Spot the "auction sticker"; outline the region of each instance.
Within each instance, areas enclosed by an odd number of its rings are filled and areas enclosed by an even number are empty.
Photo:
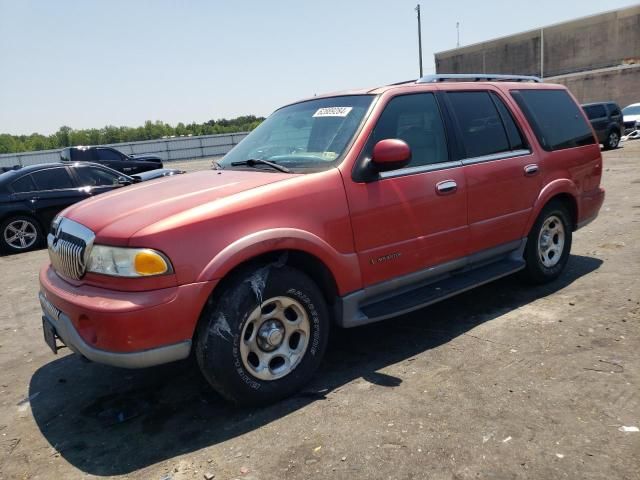
[[[353,107],[325,107],[317,110],[313,115],[313,117],[345,117],[349,114]]]

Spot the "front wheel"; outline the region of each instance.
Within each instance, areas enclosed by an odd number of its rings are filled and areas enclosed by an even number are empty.
[[[561,202],[553,201],[543,208],[528,236],[524,256],[526,266],[521,275],[531,283],[540,284],[549,282],[557,278],[563,272],[569,257],[572,240],[572,225],[567,208]]]
[[[299,270],[275,263],[251,270],[240,271],[226,281],[220,290],[213,295],[203,313],[198,329],[196,343],[196,357],[203,375],[219,394],[235,403],[245,405],[265,405],[290,395],[306,384],[320,364],[328,341],[329,314],[322,292],[308,276]]]
[[[43,238],[42,231],[38,223],[34,218],[27,216],[15,216],[4,220],[0,225],[0,249],[7,253],[17,253],[29,251],[40,246],[43,242]]]

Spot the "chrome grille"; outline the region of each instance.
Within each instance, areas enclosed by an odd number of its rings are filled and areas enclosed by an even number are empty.
[[[54,220],[52,231],[47,238],[49,255],[52,266],[59,274],[72,279],[79,279],[84,276],[86,269],[86,265],[95,237],[92,231],[80,224],[71,220],[64,218]]]

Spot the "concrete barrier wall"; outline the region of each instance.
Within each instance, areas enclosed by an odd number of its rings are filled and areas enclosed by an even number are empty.
[[[227,153],[245,137],[249,132],[238,132],[240,133],[174,138],[114,144],[107,145],[117,149],[126,154],[152,154],[157,155],[167,162],[174,160],[184,160],[223,155]],[[17,165],[21,166],[60,161],[60,149],[0,155],[0,167],[9,167]]]
[[[435,54],[436,68],[437,73],[493,73],[553,76],[632,63],[640,63],[640,5],[618,10],[571,21]],[[540,55],[544,49],[544,61],[541,66]],[[543,50],[540,46],[542,37],[544,45]]]
[[[620,65],[628,61],[636,61],[640,63],[640,6],[628,8],[565,23],[544,29],[544,77],[552,76],[581,71]]]
[[[611,100],[615,101],[623,108],[628,105],[640,101],[640,65],[604,69],[567,75],[545,79],[545,81],[564,85],[570,90],[580,103],[586,103]]]
[[[495,40],[436,54],[436,73],[498,73],[540,76],[540,36],[538,31],[532,31],[511,36],[504,39]]]

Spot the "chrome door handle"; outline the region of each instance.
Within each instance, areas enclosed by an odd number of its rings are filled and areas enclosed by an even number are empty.
[[[447,180],[436,183],[436,191],[439,195],[443,195],[455,193],[457,189],[457,183],[453,180]]]
[[[538,165],[536,164],[529,164],[524,167],[524,172],[525,176],[532,176],[538,173],[539,169]]]

